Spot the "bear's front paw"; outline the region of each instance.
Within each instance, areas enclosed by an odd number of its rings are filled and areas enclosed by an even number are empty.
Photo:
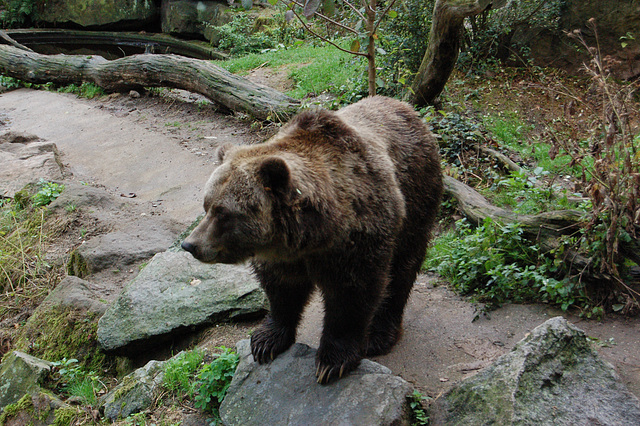
[[[344,375],[358,367],[361,360],[361,356],[360,351],[355,348],[351,348],[333,343],[335,344],[321,344],[316,357],[316,375],[318,384],[326,384],[343,377]]]
[[[252,334],[251,341],[251,349],[254,360],[261,364],[272,361],[275,357],[289,348],[295,341],[295,329],[279,326],[270,318],[267,318],[263,324]]]

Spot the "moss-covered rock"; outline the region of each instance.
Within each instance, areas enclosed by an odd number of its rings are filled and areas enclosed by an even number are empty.
[[[163,381],[164,374],[163,369],[164,362],[155,361],[151,361],[143,367],[136,370],[122,379],[121,383],[104,397],[101,402],[105,417],[113,421],[119,418],[125,418],[132,414],[139,412],[146,409],[153,404],[155,393]]]
[[[32,394],[25,394],[19,401],[4,408],[0,416],[0,426],[22,426],[26,425],[35,426],[70,426],[83,414],[79,409],[66,405],[56,397],[48,393],[39,391]]]
[[[445,395],[435,401],[431,408],[431,424],[465,425],[490,424],[494,425],[573,424],[636,424],[640,416],[640,404],[637,398],[627,390],[611,365],[601,359],[588,341],[584,333],[560,316],[549,320],[535,329],[510,352],[502,356],[491,366],[457,385]]]
[[[98,346],[96,334],[98,320],[106,308],[106,304],[99,300],[99,295],[92,290],[91,284],[76,277],[67,277],[61,282],[34,312],[19,332],[15,341],[15,348],[37,357],[51,361],[57,361],[74,358],[79,360],[80,365],[90,370],[100,371],[112,364]]]
[[[25,394],[34,393],[40,391],[40,386],[44,381],[51,370],[51,363],[38,359],[23,352],[17,351],[13,351],[3,358],[0,368],[0,410],[9,405],[17,403]]]
[[[142,25],[151,22],[159,17],[159,10],[154,1],[148,0],[52,0],[44,2],[39,2],[36,17],[38,22],[44,24],[72,24],[90,28],[103,27],[110,27],[123,28]]]

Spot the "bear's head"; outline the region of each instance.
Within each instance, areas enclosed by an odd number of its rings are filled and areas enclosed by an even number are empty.
[[[205,187],[204,209],[206,214],[202,220],[182,244],[182,248],[189,252],[197,259],[206,263],[239,263],[257,255],[266,255],[282,246],[281,234],[276,232],[278,211],[301,195],[300,190],[295,188],[291,165],[295,162],[270,153],[258,152],[249,147],[238,147],[218,150],[221,164],[214,170]]]

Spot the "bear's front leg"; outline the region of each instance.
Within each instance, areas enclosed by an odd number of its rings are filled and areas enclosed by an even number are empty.
[[[358,367],[364,352],[367,328],[379,299],[380,287],[370,282],[366,285],[348,285],[337,290],[323,291],[325,302],[325,316],[323,333],[316,358],[316,375],[318,383],[325,384],[342,377],[349,372]]]
[[[270,362],[278,355],[288,349],[295,341],[297,326],[304,308],[308,302],[313,286],[307,275],[304,265],[291,263],[274,264],[256,263],[254,269],[270,302],[270,313],[262,324],[251,336],[251,347],[254,360],[260,363]]]

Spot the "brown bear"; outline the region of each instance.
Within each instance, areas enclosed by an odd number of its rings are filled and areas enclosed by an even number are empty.
[[[204,205],[206,216],[181,246],[203,262],[236,263],[251,259],[254,270],[270,302],[270,313],[251,339],[252,354],[258,363],[268,362],[293,344],[301,315],[315,286],[321,291],[325,308],[324,326],[316,361],[318,383],[328,383],[357,367],[363,355],[372,356],[387,353],[400,337],[403,311],[424,256],[441,199],[442,183],[439,154],[433,136],[409,104],[376,95],[337,111],[307,110],[297,115],[272,138],[260,144],[219,149],[220,163],[206,183]]]

